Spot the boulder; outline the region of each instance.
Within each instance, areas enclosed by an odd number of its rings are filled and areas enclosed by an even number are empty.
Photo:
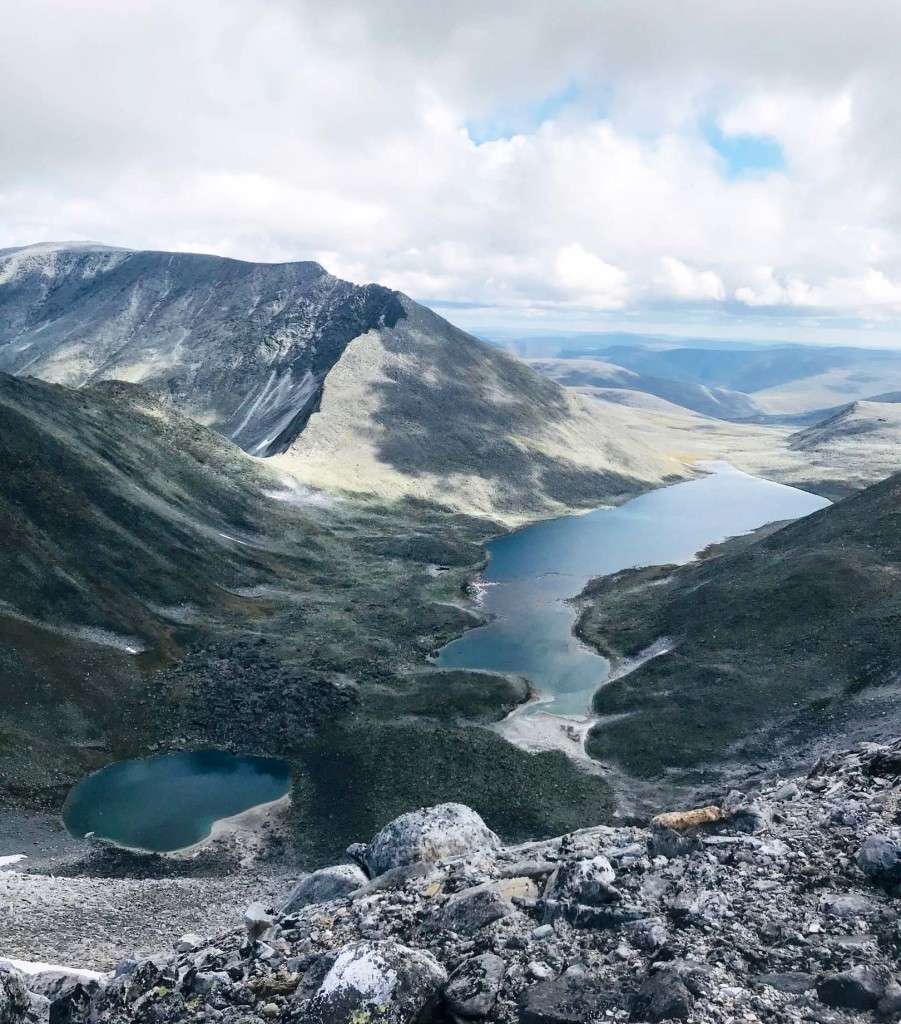
[[[520,1024],[582,1024],[586,1021],[604,1017],[607,1011],[621,1008],[621,1000],[618,993],[600,979],[584,970],[573,968],[558,977],[539,982],[526,988],[519,997],[518,1006]]]
[[[274,925],[274,919],[267,909],[265,905],[259,902],[249,904],[243,915],[243,923],[248,935],[251,940],[257,940]]]
[[[665,1020],[689,1020],[694,1002],[694,998],[677,970],[662,969],[654,972],[644,981],[632,1000],[631,1015],[633,1020],[657,1022]]]
[[[721,807],[713,805],[703,807],[689,810],[668,812],[659,814],[652,818],[651,825],[660,828],[671,829],[677,832],[681,832],[719,821],[724,817]]]
[[[515,908],[511,900],[501,889],[497,883],[487,883],[462,890],[452,895],[441,909],[438,919],[440,927],[463,935],[470,935],[492,922],[515,913]]]
[[[794,971],[787,972],[774,972],[755,975],[751,980],[757,985],[768,986],[787,994],[800,995],[814,988],[816,983],[814,976],[806,972]]]
[[[873,900],[865,896],[853,894],[825,894],[820,901],[820,909],[823,914],[843,920],[850,920],[875,916],[880,913],[880,909]]]
[[[616,874],[605,856],[597,856],[590,859],[564,862],[555,869],[548,880],[544,893],[545,899],[570,900],[589,905],[599,905],[615,901],[621,898],[619,893],[611,886]]]
[[[468,1020],[486,1018],[494,1008],[504,977],[506,969],[504,961],[495,954],[488,952],[464,962],[452,974],[444,992],[444,998],[448,1010],[452,1015]]]
[[[850,1009],[869,1010],[876,1009],[885,994],[890,980],[886,973],[876,968],[863,965],[857,965],[846,971],[824,975],[817,986],[817,994],[822,1002],[830,1006]]]
[[[462,804],[447,803],[406,813],[385,826],[372,840],[362,855],[371,876],[377,876],[392,868],[420,862],[431,863],[458,856],[494,853],[501,846],[498,836],[488,828],[476,812]]]
[[[407,947],[392,941],[360,941],[344,947],[332,958],[314,993],[303,1009],[301,1019],[307,1024],[348,1024],[352,1021],[378,1020],[379,1024],[415,1024],[436,1003],[448,977],[445,970],[429,953]]]
[[[81,972],[57,969],[38,972],[29,976],[26,981],[29,991],[52,1000],[67,994],[79,986],[90,992],[96,991],[99,987],[99,980]]]
[[[367,883],[369,878],[358,864],[341,864],[320,869],[311,873],[299,882],[290,893],[282,909],[282,914],[290,914],[312,904],[320,903],[344,897]]]
[[[23,1024],[30,1006],[30,999],[22,975],[12,968],[2,967],[0,971],[0,1024]]]
[[[894,829],[889,832],[870,836],[863,844],[857,854],[856,859],[859,868],[869,878],[881,885],[891,886],[901,883],[901,830]]]

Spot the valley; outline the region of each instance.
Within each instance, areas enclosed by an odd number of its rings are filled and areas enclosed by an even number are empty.
[[[315,264],[250,264],[204,256],[51,244],[0,252],[0,372],[0,528],[9,542],[0,547],[0,856],[27,857],[0,874],[9,920],[0,927],[0,950],[23,960],[57,958],[105,969],[130,950],[193,928],[217,933],[252,890],[271,902],[310,870],[340,860],[349,846],[417,807],[464,803],[509,845],[631,823],[664,803],[712,799],[726,786],[748,787],[849,741],[887,739],[899,728],[895,692],[897,482],[877,483],[896,469],[901,409],[887,389],[863,401],[841,391],[854,359],[832,356],[837,403],[820,414],[805,400],[780,413],[765,390],[798,385],[798,356],[641,353],[637,348],[524,362],[470,335],[397,291],[339,281]],[[277,759],[278,772],[220,799],[231,760]],[[105,780],[146,778],[155,764],[163,774],[151,797],[104,796]],[[165,767],[199,796],[173,816]],[[91,813],[106,806],[118,822],[112,844]],[[805,368],[820,399],[822,356]],[[120,905],[111,919],[104,898],[111,885]],[[38,942],[52,928],[55,940],[44,957]],[[201,799],[208,761],[211,804]]]

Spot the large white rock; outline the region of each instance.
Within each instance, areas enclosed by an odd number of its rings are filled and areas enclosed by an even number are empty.
[[[385,826],[372,840],[365,850],[364,859],[372,875],[377,876],[392,868],[419,862],[433,863],[437,861],[458,856],[492,853],[501,846],[498,836],[488,828],[479,815],[470,808],[458,803],[447,803],[406,813]]]
[[[361,941],[349,945],[340,950],[306,1007],[303,1020],[309,1024],[349,1024],[354,1021],[377,1021],[381,1024],[414,1024],[436,1002],[447,979],[446,971],[431,954],[390,941]]]
[[[290,914],[306,906],[340,898],[368,883],[368,877],[357,864],[341,864],[323,868],[313,872],[300,881],[287,898],[281,913]]]

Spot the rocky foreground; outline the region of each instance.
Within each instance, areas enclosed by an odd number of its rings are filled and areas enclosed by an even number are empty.
[[[455,803],[409,813],[386,826],[369,844],[350,847],[347,862],[306,876],[281,906],[250,905],[238,927],[208,939],[186,934],[171,951],[125,961],[99,980],[64,971],[22,973],[9,965],[0,967],[0,1024],[45,1020],[64,1022],[277,1021],[310,1024],[401,1024],[481,1020],[535,1024],[628,1020],[835,1022],[900,1018],[901,890],[901,740],[834,755],[816,765],[806,779],[776,783],[751,794],[729,793],[718,805],[660,815],[646,827],[596,827],[553,839],[506,848],[473,811]]]

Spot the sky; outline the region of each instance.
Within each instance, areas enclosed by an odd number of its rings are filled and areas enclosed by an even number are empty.
[[[619,329],[744,338],[901,345],[901,7],[897,0],[679,0],[515,0],[448,0],[440,5],[413,0],[33,0],[4,6],[0,53],[0,247],[83,238],[131,247],[203,251],[258,261],[316,259],[338,276],[400,288],[467,328],[489,334]]]

